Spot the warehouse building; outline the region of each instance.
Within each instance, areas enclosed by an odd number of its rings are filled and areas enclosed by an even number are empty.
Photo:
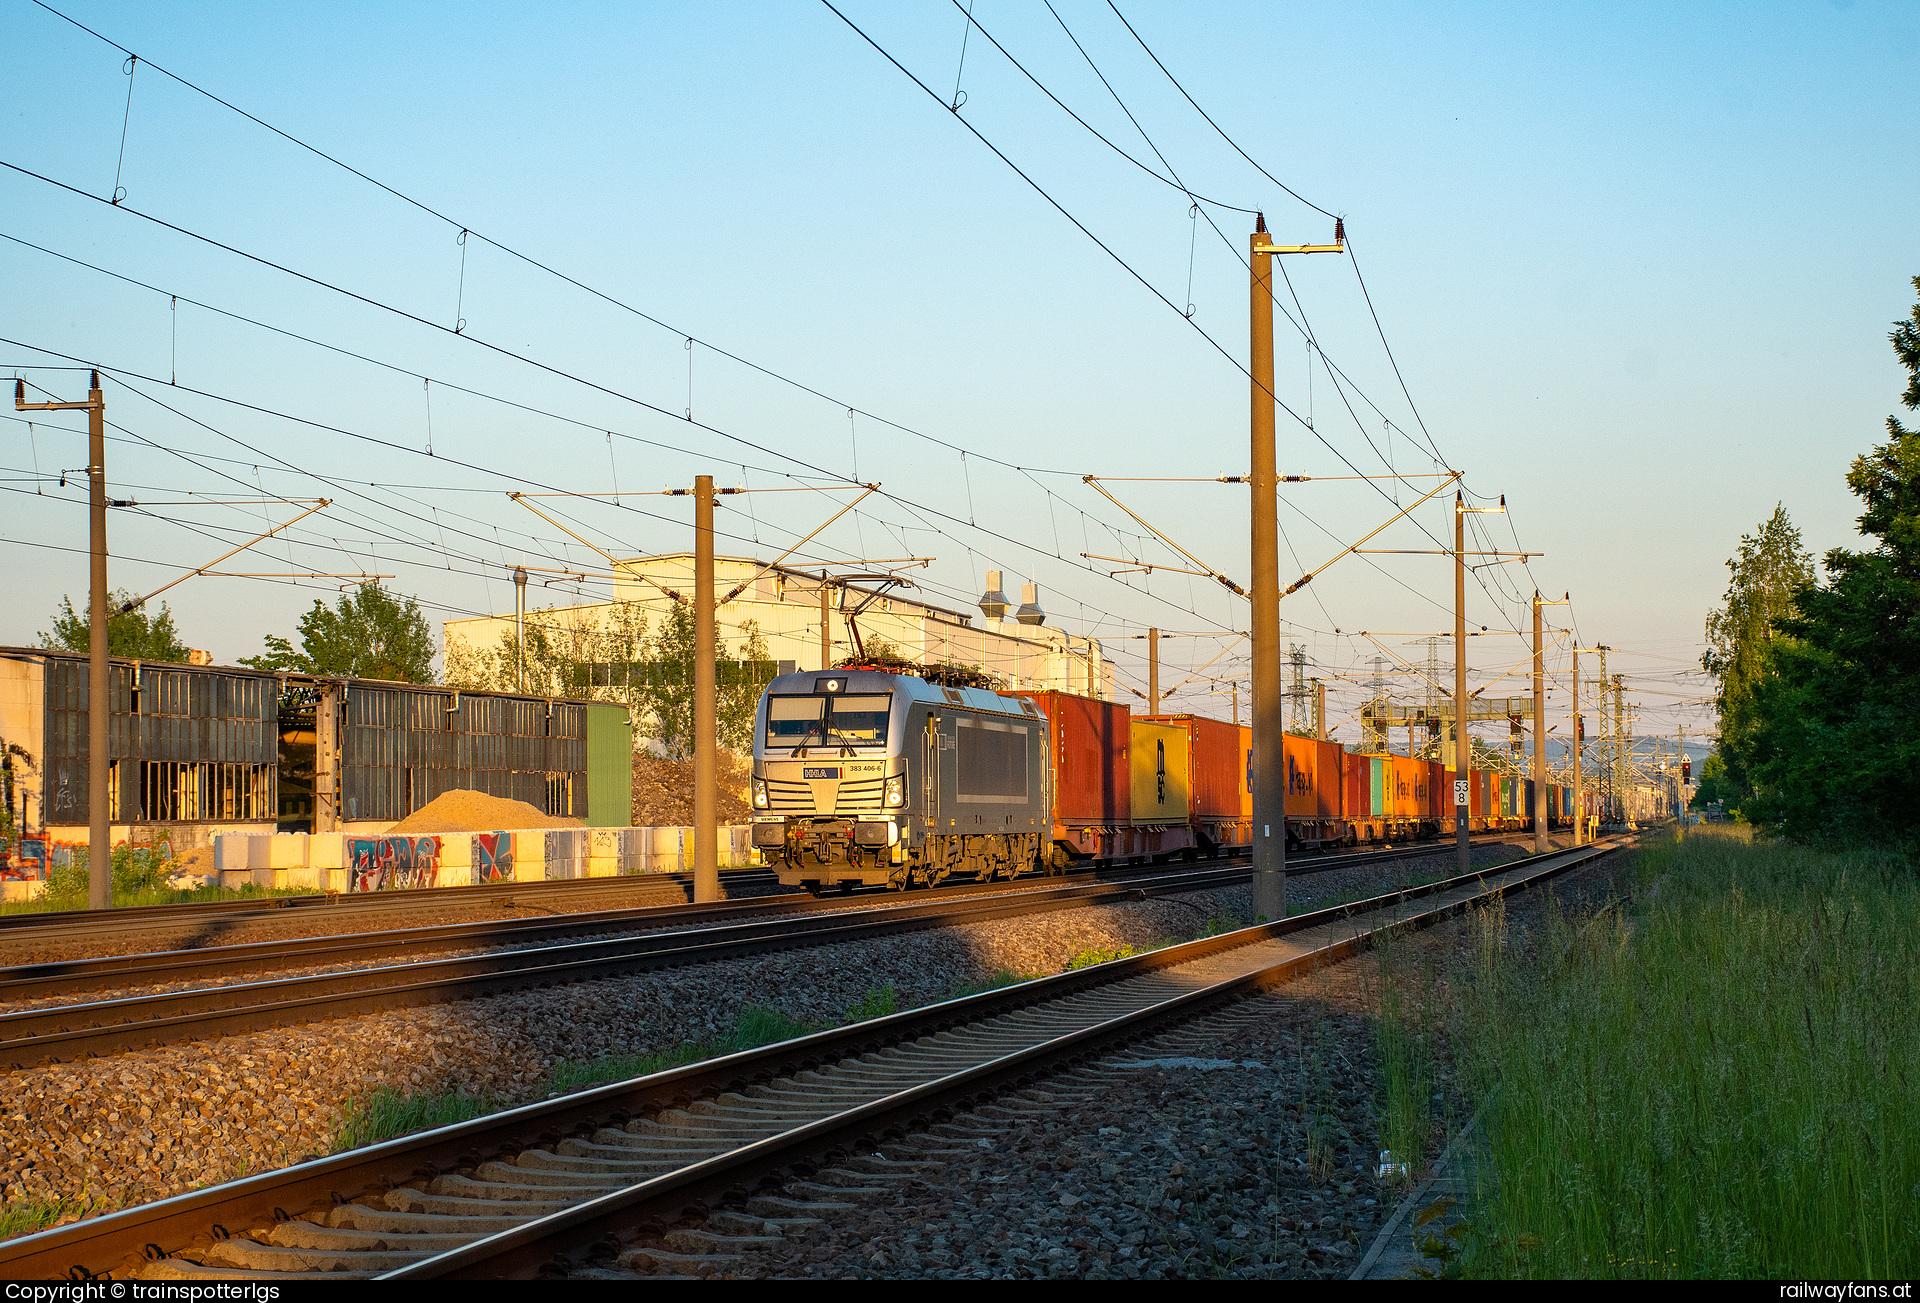
[[[1022,603],[1004,602],[1004,620],[938,606],[877,585],[760,563],[743,557],[715,557],[717,628],[726,650],[735,651],[751,623],[767,646],[765,676],[825,668],[881,641],[913,663],[974,665],[1000,678],[1007,689],[1065,691],[1102,698],[1112,695],[1100,641],[1047,626],[1033,585],[1023,585]],[[530,610],[527,618],[579,639],[639,615],[654,629],[673,607],[673,593],[692,596],[694,555],[678,553],[623,560],[611,601]],[[514,613],[445,621],[444,644],[450,676],[457,665],[495,653],[515,632]],[[581,687],[619,684],[641,667],[594,663]],[[999,572],[988,572],[990,595],[999,589]],[[1000,614],[1002,604],[987,600],[984,607]],[[532,592],[538,598],[541,575],[536,572]]]
[[[607,827],[628,823],[631,725],[624,706],[372,681],[111,658],[108,817],[115,844],[168,844],[177,852],[208,844],[217,833],[290,831],[378,833],[446,791],[464,788],[529,802],[544,811]],[[35,648],[0,648],[0,783],[11,833],[4,851],[12,872],[35,878],[65,848],[88,843],[88,658],[83,654]]]

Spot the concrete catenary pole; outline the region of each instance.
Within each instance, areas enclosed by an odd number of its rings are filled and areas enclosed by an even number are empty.
[[[1467,726],[1468,710],[1465,594],[1466,576],[1464,557],[1464,494],[1456,491],[1455,602],[1455,688],[1454,695],[1455,765],[1454,801],[1456,824],[1456,856],[1458,873],[1470,871],[1470,744]]]
[[[86,410],[89,423],[89,491],[90,563],[88,714],[89,908],[107,909],[111,902],[110,780],[109,727],[110,711],[106,518],[107,501],[104,468],[104,399],[97,369],[91,373],[88,397],[84,402],[26,403],[24,381],[16,380],[15,406],[17,410]]]
[[[1536,853],[1545,854],[1549,848],[1547,833],[1547,814],[1544,688],[1544,660],[1542,606],[1540,594],[1536,589],[1533,600],[1533,798],[1534,844]]]
[[[819,606],[820,668],[823,672],[829,670],[832,666],[830,611],[830,596],[831,588],[824,570],[821,575],[819,590]]]
[[[516,665],[516,689],[523,693],[526,688],[525,598],[528,575],[524,566],[516,566],[512,576],[515,587],[516,607],[515,625]]]
[[[718,871],[717,838],[717,717],[713,492],[713,477],[702,475],[695,481],[695,591],[694,744],[695,902],[722,900]]]
[[[1149,715],[1157,715],[1160,710],[1159,671],[1159,630],[1153,626],[1148,629],[1149,689]]]
[[[102,910],[111,906],[111,850],[109,808],[109,725],[110,712],[106,513],[106,487],[104,471],[104,400],[97,371],[92,372],[87,404],[89,424],[90,568],[89,667],[89,907]]]
[[[1253,765],[1252,798],[1252,892],[1254,913],[1275,921],[1285,918],[1285,795],[1282,675],[1278,611],[1279,589],[1272,298],[1270,244],[1262,215],[1250,240],[1250,417],[1252,670],[1251,675]]]

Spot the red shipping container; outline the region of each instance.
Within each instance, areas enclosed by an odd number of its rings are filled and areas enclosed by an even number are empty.
[[[1131,816],[1129,755],[1130,713],[1125,704],[1051,690],[1011,694],[1031,699],[1050,722],[1055,824],[1115,826],[1128,824]]]
[[[1371,757],[1343,751],[1340,758],[1344,776],[1342,785],[1343,797],[1342,815],[1349,821],[1369,818],[1374,812],[1371,808]]]
[[[1230,723],[1190,714],[1141,716],[1145,719],[1183,725],[1188,733],[1189,753],[1190,813],[1195,821],[1236,821],[1242,817],[1241,792],[1245,784],[1245,756],[1239,744],[1241,728]]]

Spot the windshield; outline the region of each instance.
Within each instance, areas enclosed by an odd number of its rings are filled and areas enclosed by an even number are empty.
[[[839,742],[863,745],[884,745],[887,739],[891,694],[772,696],[768,701],[766,743],[775,746],[796,746]]]

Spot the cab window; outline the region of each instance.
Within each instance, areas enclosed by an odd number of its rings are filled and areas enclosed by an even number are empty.
[[[796,745],[806,739],[823,737],[824,708],[827,698],[811,695],[797,696],[771,696],[768,701],[766,736],[769,744]]]

